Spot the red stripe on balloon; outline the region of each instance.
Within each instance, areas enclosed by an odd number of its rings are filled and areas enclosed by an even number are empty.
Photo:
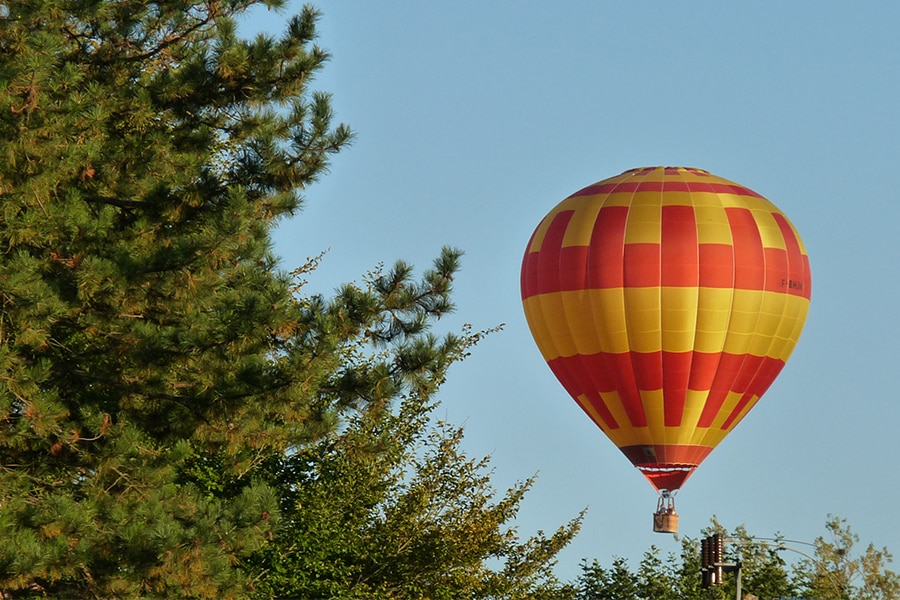
[[[750,211],[746,209],[729,207],[725,209],[732,233],[734,253],[735,275],[734,287],[738,289],[749,289],[753,290],[764,289],[765,279],[765,256],[761,239],[757,224]]]
[[[726,418],[722,425],[723,430],[731,428],[749,402],[755,398],[758,399],[765,393],[777,377],[784,365],[784,361],[762,360],[755,365],[756,369],[745,388],[745,392],[732,411]],[[740,388],[734,391],[740,391]]]
[[[594,224],[589,251],[587,281],[588,287],[592,289],[619,288],[624,286],[624,239],[628,208],[624,206],[601,207]]]
[[[630,361],[635,373],[635,382],[638,389],[643,390],[658,390],[663,388],[663,352],[630,352],[621,354],[630,357]]]
[[[686,395],[691,377],[692,363],[694,352],[675,353],[671,352],[661,352],[662,358],[662,368],[665,375],[662,381],[662,386],[664,397],[664,422],[666,426],[676,427],[681,425],[685,406]]]
[[[721,357],[724,354],[720,352],[711,353],[703,352],[691,352],[691,362],[690,377],[688,385],[688,389],[695,390],[711,390],[718,369]]]
[[[699,285],[700,271],[697,226],[693,206],[662,206],[661,215],[661,242],[660,246],[661,286],[695,286]],[[666,190],[670,189],[667,183]]]
[[[660,351],[649,353],[634,352],[620,353],[601,353],[560,357],[548,361],[549,366],[570,395],[575,399],[582,395],[595,399],[592,403],[599,413],[609,415],[608,425],[613,428],[622,424],[613,421],[611,413],[598,394],[616,391],[632,426],[641,427],[648,425],[640,392],[662,390],[665,398],[665,425],[675,427],[682,423],[686,394],[688,390],[709,392],[698,423],[700,427],[711,427],[720,412],[728,393],[736,393],[758,398],[766,391],[785,365],[783,360],[773,358],[725,353],[707,353],[694,351],[678,353]],[[738,405],[726,419],[725,429],[737,417],[743,405]],[[669,377],[669,373],[678,373],[673,377]]]
[[[709,393],[698,422],[698,426],[707,428],[711,426],[715,418],[720,411],[739,371],[743,360],[743,355],[736,355],[722,352],[720,356],[719,363],[712,383],[709,388]]]
[[[600,417],[603,423],[597,423],[600,427],[605,426],[610,429],[617,429],[619,426],[614,417],[605,404],[599,394],[595,391],[584,394],[587,402]],[[594,416],[578,403],[589,417],[594,421]]]
[[[566,230],[573,215],[573,211],[562,211],[554,216],[538,252],[526,252],[523,262],[521,285],[523,298],[545,293],[587,289],[610,289],[624,287],[652,287],[656,286],[726,288],[773,291],[809,298],[811,288],[808,257],[802,253],[798,242],[786,220],[773,212],[781,227],[787,249],[765,248],[752,215],[747,209],[726,208],[734,244],[698,244],[692,208],[682,206],[665,206],[662,213],[661,243],[624,243],[627,209],[623,207],[605,207],[599,211],[594,227],[590,246],[562,246]]]
[[[537,253],[530,252],[538,231],[535,231],[529,240],[525,253],[520,274],[520,289],[522,300],[537,293],[538,286],[536,266]]]
[[[699,277],[698,286],[712,288],[733,288],[735,284],[735,267],[734,248],[727,244],[699,244],[698,248],[699,266]]]
[[[801,249],[799,240],[787,220],[783,215],[776,213],[772,215],[780,229],[785,242],[789,274],[787,288],[789,294],[801,296],[807,299],[811,299],[811,277],[808,256],[804,255]]]
[[[719,367],[698,425],[702,427],[710,427],[720,411],[728,393],[747,395],[747,399],[730,413],[722,427],[727,428],[750,398],[762,396],[786,364],[783,360],[769,357],[760,357],[748,354],[738,355],[723,353]]]
[[[785,250],[776,248],[765,248],[764,252],[765,270],[765,290],[781,293],[787,292],[787,283],[790,278],[788,263],[788,257]]]
[[[528,246],[523,262],[521,281],[523,299],[534,295],[557,292],[563,289],[559,274],[559,270],[563,236],[575,211],[562,211],[554,216],[543,238],[540,251],[536,252],[531,252],[534,236]]]
[[[633,353],[609,354],[601,353],[588,356],[583,356],[582,360],[601,357],[607,360],[608,367],[614,375],[616,384],[614,389],[618,392],[624,410],[632,426],[639,427],[647,427],[647,421],[640,393],[641,387],[638,382],[638,377],[644,374],[639,370],[639,366],[635,364]]]
[[[647,423],[642,404],[631,353],[598,353],[587,355],[576,355],[552,359],[547,362],[554,374],[573,399],[583,395],[601,402],[603,401],[594,394],[617,390],[630,424],[634,426],[646,426]],[[608,423],[617,428],[620,424],[613,420]],[[600,413],[600,405],[595,404]],[[603,410],[608,410],[604,403]]]
[[[623,262],[624,276],[624,287],[659,287],[661,278],[660,253],[660,244],[652,243],[631,243],[624,246]]]

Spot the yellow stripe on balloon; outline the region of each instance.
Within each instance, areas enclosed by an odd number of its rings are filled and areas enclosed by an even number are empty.
[[[659,292],[661,303],[660,309],[662,333],[662,348],[672,352],[685,352],[693,350],[695,346],[698,315],[699,288],[693,287],[660,287]]]
[[[718,201],[712,201],[718,197],[714,194],[709,194],[711,200],[709,205],[694,206],[694,212],[698,228],[698,244],[710,244],[733,245],[731,226],[724,208]]]
[[[655,352],[661,350],[661,337],[662,333],[661,320],[661,299],[660,288],[634,288],[624,287],[625,309],[628,331],[629,347],[631,351],[642,352]]]
[[[579,206],[571,219],[563,237],[562,247],[590,246],[594,225],[601,206],[600,204],[587,204]]]
[[[808,310],[809,301],[802,297],[764,290],[731,290],[727,288],[627,288],[578,290],[535,295],[522,300],[525,313],[545,360],[582,354],[667,351],[672,352],[698,351],[710,353],[723,351],[735,354],[751,353],[786,361],[794,347],[797,331],[801,328]],[[684,319],[681,308],[662,307],[661,294],[669,298],[682,296],[698,306],[693,345],[687,343],[689,335],[662,335],[660,317],[666,323]],[[762,317],[755,307],[763,307],[769,310]]]
[[[678,439],[678,443],[685,444],[696,444],[696,431],[698,423],[709,394],[708,390],[688,390],[686,394],[684,410],[681,427],[676,427],[672,428],[679,432]]]
[[[783,235],[774,218],[773,213],[769,210],[755,209],[750,212],[758,226],[763,248],[769,248],[786,249],[785,241]]]
[[[697,332],[695,348],[698,352],[717,353],[723,350],[728,331],[728,324],[730,320],[732,302],[735,290],[726,288],[710,288],[700,287],[698,291],[698,312],[696,328]]]
[[[593,405],[584,394],[576,396],[575,400],[579,405],[590,417],[598,427],[600,427],[609,437],[616,428],[609,427]]]
[[[636,194],[630,206],[627,217],[624,241],[626,245],[640,243],[659,244],[661,239],[661,214],[659,198],[659,193],[653,194]]]
[[[662,390],[640,390],[641,401],[647,421],[647,430],[650,436],[648,440],[657,440],[657,444],[661,440],[665,440],[666,435],[665,418],[664,420],[665,402]]]

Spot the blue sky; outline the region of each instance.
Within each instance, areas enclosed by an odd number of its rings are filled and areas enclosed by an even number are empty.
[[[679,550],[675,539],[650,532],[656,492],[578,408],[552,376],[533,343],[522,312],[518,279],[522,254],[533,228],[556,203],[583,186],[638,166],[669,165],[698,167],[751,188],[778,204],[798,228],[809,252],[813,276],[812,305],[804,334],[785,370],[752,412],[700,467],[677,497],[682,534],[696,537],[714,514],[729,529],[743,523],[752,534],[810,541],[823,533],[827,514],[845,517],[864,542],[900,552],[898,438],[900,243],[897,173],[900,154],[900,43],[896,34],[900,4],[874,1],[777,3],[564,1],[452,2],[322,0],[319,43],[334,55],[314,88],[333,93],[337,117],[358,132],[354,145],[334,160],[331,173],[306,192],[306,210],[278,230],[277,249],[287,269],[331,248],[309,286],[324,293],[398,257],[426,269],[444,244],[466,251],[456,289],[457,312],[440,325],[454,331],[466,322],[481,330],[505,322],[505,329],[482,342],[467,361],[453,368],[437,416],[466,427],[465,449],[474,457],[490,454],[498,489],[539,473],[516,523],[522,535],[552,529],[589,507],[581,535],[560,555],[559,576],[573,579],[581,559],[626,557],[634,567],[652,543],[665,552]],[[278,34],[300,3],[279,14],[256,12],[244,27]]]

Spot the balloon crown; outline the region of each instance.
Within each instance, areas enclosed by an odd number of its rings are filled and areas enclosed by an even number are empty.
[[[664,169],[666,174],[689,173],[701,176],[710,176],[709,172],[705,170],[691,167],[675,166],[655,166],[651,167],[642,167],[630,169],[623,172],[622,174],[643,175],[656,170]]]

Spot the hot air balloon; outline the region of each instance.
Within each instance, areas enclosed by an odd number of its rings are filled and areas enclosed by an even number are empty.
[[[653,530],[674,533],[678,528],[673,497],[698,466],[747,414],[781,371],[798,341],[809,307],[811,278],[808,256],[795,227],[777,207],[753,190],[696,168],[650,167],[630,170],[577,191],[553,208],[537,227],[528,244],[521,269],[521,291],[526,318],[540,352],[561,384],[590,418],[655,487],[659,495]]]

